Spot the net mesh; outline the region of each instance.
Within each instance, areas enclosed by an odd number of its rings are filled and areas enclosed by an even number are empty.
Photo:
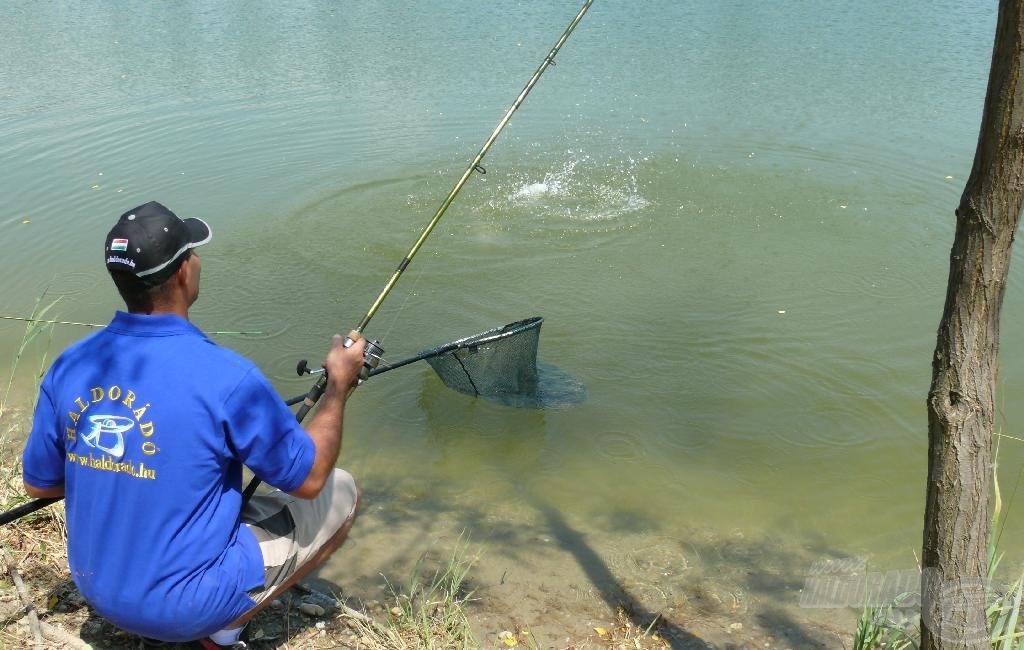
[[[502,401],[510,397],[530,397],[536,395],[538,386],[537,354],[540,328],[544,319],[538,316],[518,321],[462,339],[437,349],[437,355],[425,358],[446,386],[466,394]]]

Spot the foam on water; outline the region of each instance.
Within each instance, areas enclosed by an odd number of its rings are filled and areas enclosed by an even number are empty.
[[[512,201],[520,199],[532,199],[547,194],[557,194],[562,189],[557,185],[550,185],[546,182],[539,182],[525,185],[519,189],[508,198]]]
[[[627,156],[621,159],[602,160],[574,150],[568,150],[561,161],[548,163],[549,167],[542,171],[528,169],[516,170],[494,184],[491,195],[477,211],[502,215],[527,213],[535,227],[565,231],[604,231],[632,227],[638,219],[639,214],[652,203],[642,194],[637,169],[646,159]]]

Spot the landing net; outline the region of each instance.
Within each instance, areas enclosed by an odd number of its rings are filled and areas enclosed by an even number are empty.
[[[537,316],[515,322],[458,340],[434,350],[436,355],[426,356],[426,360],[446,386],[463,393],[506,402],[511,398],[531,398],[537,396],[538,384],[537,353],[540,329],[544,318]]]

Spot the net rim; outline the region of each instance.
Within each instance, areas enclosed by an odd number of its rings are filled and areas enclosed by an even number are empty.
[[[478,346],[484,344],[507,338],[531,329],[537,329],[543,324],[543,316],[534,316],[507,324],[503,326],[494,328],[454,341],[451,345],[458,349]]]

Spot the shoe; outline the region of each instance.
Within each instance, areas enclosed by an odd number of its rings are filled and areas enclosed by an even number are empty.
[[[214,642],[207,638],[203,638],[197,642],[206,650],[222,650],[226,648],[233,650],[246,650],[249,646],[243,641],[239,640],[228,646],[222,646]]]

